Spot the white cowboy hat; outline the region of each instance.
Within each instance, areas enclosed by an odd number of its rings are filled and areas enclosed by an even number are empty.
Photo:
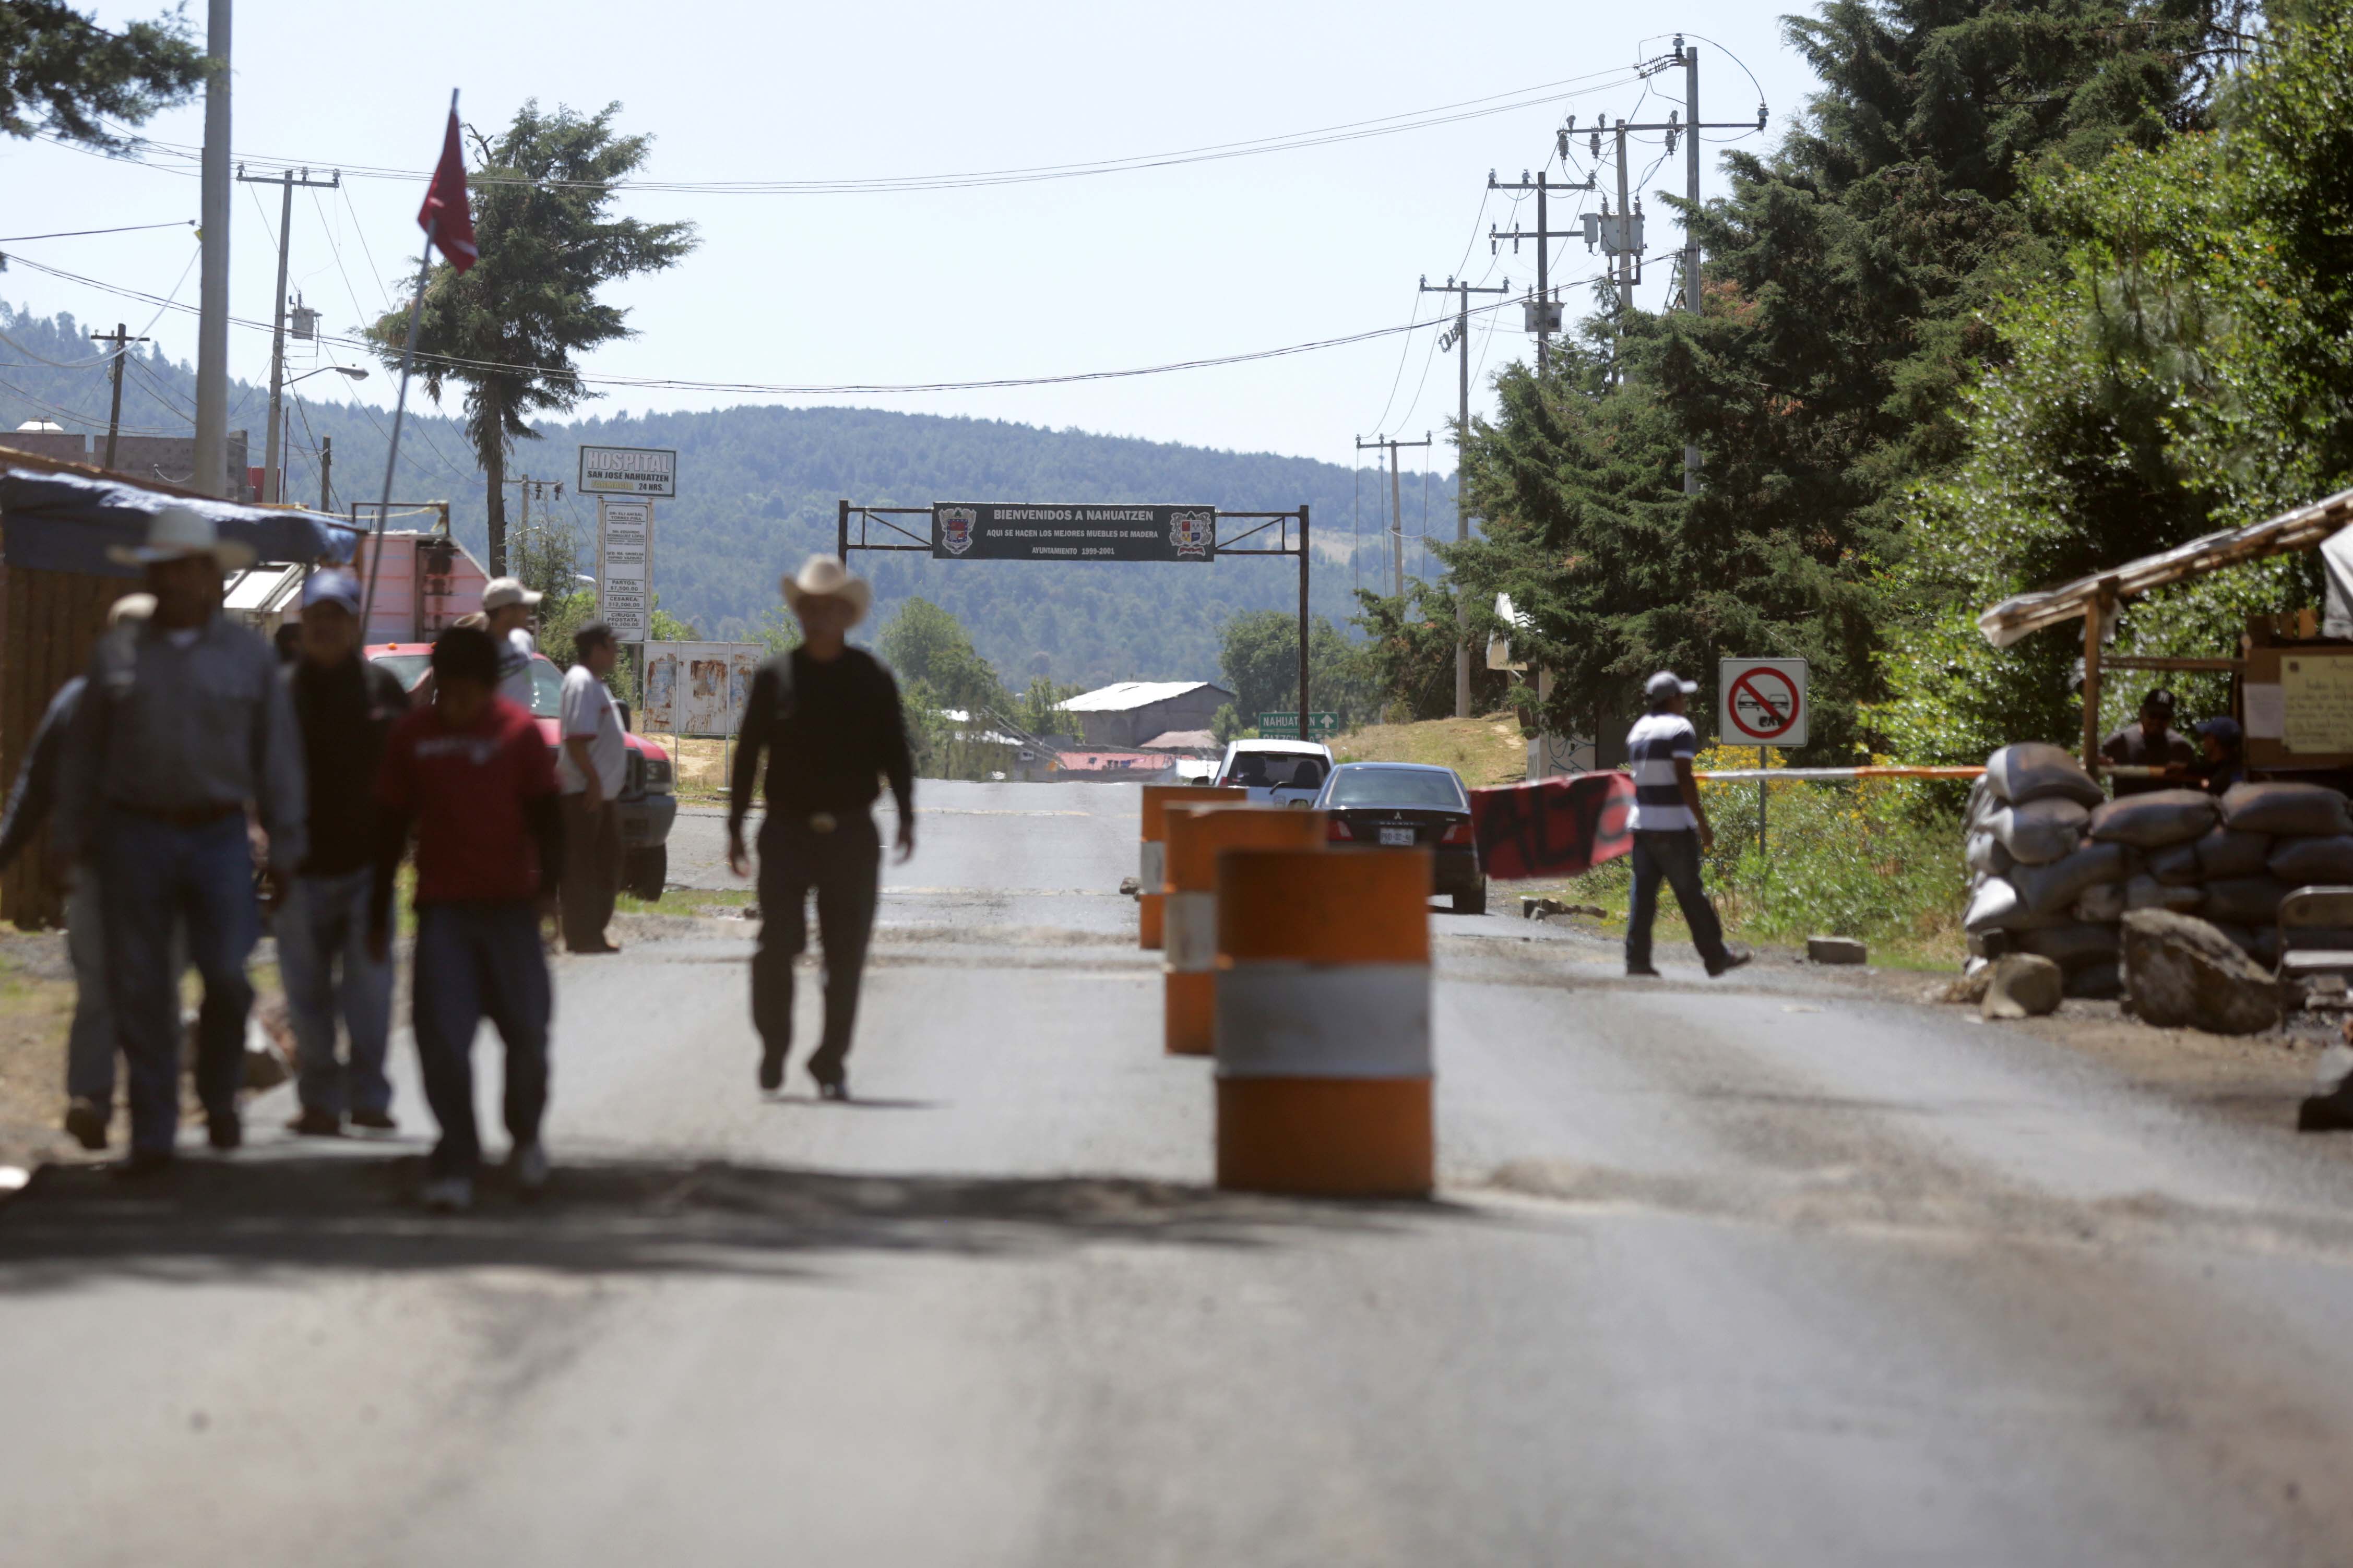
[[[849,573],[839,559],[832,555],[821,553],[810,556],[797,576],[786,576],[779,585],[787,605],[797,611],[806,598],[839,597],[850,603],[860,620],[871,605],[871,589],[866,581]]]
[[[481,596],[481,607],[486,612],[512,605],[535,606],[544,595],[528,589],[517,577],[502,576],[487,583]]]
[[[256,559],[255,550],[239,541],[220,539],[215,520],[190,508],[169,505],[153,515],[145,544],[109,547],[109,557],[120,564],[143,566],[165,561],[209,554],[222,571],[237,571],[251,566]]]

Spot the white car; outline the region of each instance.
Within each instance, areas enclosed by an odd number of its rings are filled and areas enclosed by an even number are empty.
[[[1244,786],[1250,801],[1303,807],[1313,805],[1335,763],[1329,748],[1317,742],[1281,739],[1256,739],[1229,742],[1214,782],[1220,786]]]

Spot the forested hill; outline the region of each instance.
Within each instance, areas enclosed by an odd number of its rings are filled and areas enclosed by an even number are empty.
[[[566,499],[554,516],[581,533],[585,570],[593,570],[593,505],[570,497],[579,442],[678,448],[681,497],[658,507],[656,582],[661,605],[712,637],[737,636],[776,604],[777,577],[812,551],[834,547],[838,500],[913,506],[946,500],[1208,502],[1230,510],[1311,506],[1316,548],[1312,596],[1315,610],[1343,623],[1353,611],[1352,521],[1361,517],[1366,587],[1384,578],[1387,476],[1306,459],[1224,451],[991,421],[853,409],[744,406],[552,424],[516,450],[508,471],[565,480]],[[1216,677],[1219,626],[1234,611],[1295,605],[1295,561],[1229,559],[1211,565],[934,562],[924,555],[873,555],[852,561],[878,587],[877,624],[910,595],[933,598],[965,623],[980,650],[1016,686],[1040,672],[1066,681]],[[102,433],[107,411],[107,378],[83,323],[0,309],[0,426],[37,417]],[[296,388],[290,499],[316,500],[318,438],[332,437],[336,505],[375,496],[380,485],[389,416],[342,400],[341,379],[329,373]],[[479,554],[484,546],[483,481],[454,419],[412,411],[403,439],[397,497],[452,500],[455,531]],[[128,429],[185,435],[193,418],[193,370],[158,355],[134,362],[126,379],[123,422]],[[1404,486],[1407,534],[1452,537],[1452,475],[1422,476],[1409,466]],[[266,388],[232,386],[230,426],[252,431],[250,461],[259,464]],[[1408,572],[1437,570],[1409,548]]]

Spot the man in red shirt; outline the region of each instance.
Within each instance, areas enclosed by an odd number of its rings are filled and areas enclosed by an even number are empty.
[[[499,676],[498,647],[484,630],[455,626],[438,638],[432,653],[433,701],[405,717],[389,734],[376,788],[380,828],[370,939],[377,952],[388,952],[392,887],[413,823],[418,846],[412,1016],[427,1100],[441,1129],[422,1194],[427,1207],[451,1213],[470,1206],[480,1154],[470,1048],[485,1014],[497,1025],[505,1047],[504,1119],[512,1142],[510,1171],[526,1196],[543,1188],[549,1171],[539,1131],[547,1095],[551,984],[539,937],[540,904],[551,898],[564,857],[553,756],[528,711],[495,695]]]

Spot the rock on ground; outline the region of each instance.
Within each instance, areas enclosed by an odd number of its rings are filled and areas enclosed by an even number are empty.
[[[2159,909],[2128,911],[2121,924],[2125,987],[2134,1013],[2146,1022],[2161,1026],[2187,1026],[2226,1035],[2255,1033],[2276,1026],[2281,1017],[2280,988],[2272,975],[2254,963],[2225,934],[2207,921]]]
[[[2044,1016],[2056,1010],[2062,999],[2064,981],[2061,965],[2049,958],[2025,953],[2009,953],[1995,961],[1980,1006],[1981,1016],[1989,1018],[2018,1018]]]

